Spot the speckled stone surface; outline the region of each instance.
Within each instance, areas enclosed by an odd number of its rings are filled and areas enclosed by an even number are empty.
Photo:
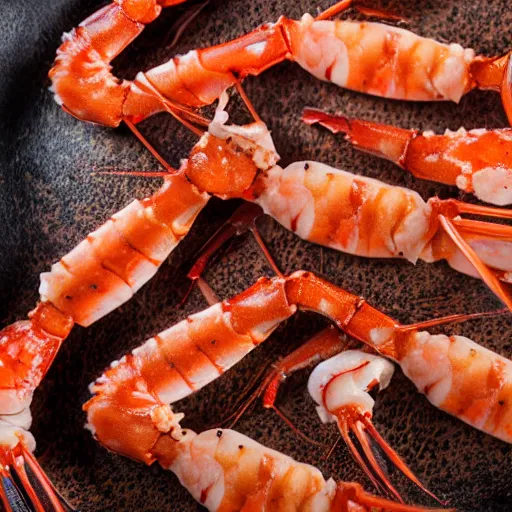
[[[158,180],[91,176],[96,168],[153,169],[157,165],[125,129],[112,130],[82,123],[63,113],[52,100],[46,77],[62,32],[69,30],[103,3],[95,0],[1,1],[0,32],[0,321],[2,326],[25,316],[37,301],[38,276],[100,223],[135,197],[141,198],[158,186]],[[158,273],[132,300],[88,329],[74,328],[35,397],[33,432],[38,442],[37,458],[69,502],[83,511],[196,511],[199,507],[171,474],[155,466],[150,468],[104,451],[82,427],[85,419],[80,406],[88,397],[87,385],[113,360],[159,331],[206,305],[196,292],[183,309],[176,309],[188,282],[184,278],[191,256],[237,205],[214,200],[208,205],[191,232]],[[456,189],[417,180],[384,161],[359,153],[322,130],[311,129],[300,123],[299,114],[305,104],[411,127],[436,130],[503,126],[507,123],[496,93],[472,92],[459,104],[407,104],[368,97],[319,82],[292,63],[284,63],[245,83],[248,95],[271,130],[284,163],[311,158],[416,190],[423,196],[457,197]],[[375,424],[431,490],[465,512],[492,512],[512,510],[512,452],[510,447],[438,411],[397,371],[389,388],[377,400]],[[458,274],[443,263],[431,265],[357,258],[303,242],[268,218],[260,222],[262,233],[283,270],[308,269],[320,272],[403,322],[412,322],[450,313],[492,309],[500,305],[480,281]],[[449,42],[456,41],[489,55],[512,49],[510,1],[406,0],[385,3],[389,8],[408,17],[411,30]],[[189,426],[199,430],[222,419],[255,369],[287,353],[326,323],[322,318],[301,312],[276,331],[271,338],[220,380],[181,404]],[[293,17],[328,6],[329,2],[266,0],[212,0],[184,35],[175,51],[222,42],[283,14]],[[242,419],[236,428],[271,447],[317,466],[327,475],[370,485],[341,444],[330,459],[325,460],[326,447],[308,446],[277,418],[259,405]],[[221,297],[231,296],[270,271],[251,237],[242,236],[207,271],[208,280]],[[305,433],[328,446],[336,439],[335,426],[321,426],[306,388],[308,371],[288,379],[278,403]],[[126,77],[165,60],[170,52],[161,47],[178,11],[170,9],[116,61],[116,69]],[[504,316],[444,328],[444,332],[462,333],[508,357],[512,351],[512,320]],[[141,128],[175,166],[195,140],[168,116],[161,115],[144,123]],[[426,497],[398,478],[399,485],[409,501],[433,505]]]

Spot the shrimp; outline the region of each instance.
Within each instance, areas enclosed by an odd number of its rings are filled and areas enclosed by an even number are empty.
[[[360,150],[388,159],[419,178],[436,181],[450,185],[455,185],[462,191],[475,194],[480,200],[497,205],[512,205],[512,129],[508,128],[492,130],[478,129],[467,131],[461,128],[455,132],[448,130],[442,135],[436,135],[430,131],[421,133],[417,130],[408,130],[386,125],[339,116],[330,115],[315,109],[305,109],[302,118],[309,125],[318,123],[335,133],[345,133],[347,140]]]
[[[452,199],[442,200],[434,196],[426,202],[415,192],[406,188],[388,185],[380,181],[339,170],[316,161],[294,162],[285,168],[276,166],[260,176],[252,189],[252,199],[269,215],[303,239],[347,253],[365,257],[404,258],[413,263],[420,259],[427,262],[445,260],[456,270],[482,279],[508,307],[512,309],[512,300],[506,283],[511,282],[512,262],[512,229],[508,226],[459,218],[464,213],[512,219],[512,211],[472,205]]]
[[[30,452],[35,449],[35,441],[27,430],[31,421],[22,425],[12,424],[13,419],[28,413],[33,393],[50,367],[63,341],[69,334],[74,324],[88,326],[129,299],[142,285],[156,273],[160,264],[188,231],[195,217],[206,203],[209,197],[199,192],[182,175],[165,178],[164,186],[153,196],[141,201],[136,200],[119,212],[54,265],[50,272],[41,274],[40,301],[29,315],[29,320],[16,322],[0,331],[0,440],[1,465],[12,469],[19,466],[18,474],[27,463],[37,467],[38,484],[34,487],[27,478],[15,481],[22,483],[21,494],[28,493],[36,509],[42,511],[42,482],[51,490],[47,492],[51,498],[56,511],[63,511],[58,495]],[[5,493],[4,505],[8,511],[19,492]],[[13,480],[7,468],[6,476]]]
[[[479,429],[510,443],[512,439],[512,362],[462,337],[433,336],[420,328],[476,317],[481,315],[455,315],[418,324],[402,325],[366,303],[364,299],[348,292],[309,272],[297,271],[290,275],[260,279],[251,287],[234,297],[217,303],[162,332],[114,363],[91,387],[94,397],[84,406],[94,433],[106,447],[138,460],[152,460],[148,452],[157,439],[148,438],[146,443],[136,439],[139,426],[123,430],[123,441],[119,440],[120,431],[112,426],[116,421],[128,425],[130,410],[147,405],[149,398],[142,398],[143,392],[150,395],[154,404],[160,401],[172,404],[205,386],[223,374],[268,337],[278,325],[302,308],[325,315],[342,331],[403,366],[406,374],[435,405]],[[109,408],[114,396],[127,403],[112,412]],[[155,405],[151,412],[157,422],[160,409]]]
[[[269,335],[276,326],[295,311],[296,307],[288,304],[283,279],[262,279],[256,285],[234,298],[217,304],[189,318],[149,340],[142,346],[114,363],[90,388],[94,396],[83,406],[87,416],[87,427],[101,444],[110,450],[148,464],[158,462],[163,468],[171,470],[197,501],[211,511],[259,510],[328,511],[354,511],[379,509],[403,511],[425,510],[374,497],[364,492],[358,484],[335,484],[333,480],[325,481],[318,470],[265,447],[232,430],[214,429],[198,434],[179,425],[184,415],[173,410],[170,404],[211,381],[226,370]]]
[[[327,20],[352,5],[352,0],[342,0],[315,18],[306,13],[299,22],[282,16],[276,23],[268,23],[237,39],[213,47],[190,51],[144,73],[140,72],[132,82],[125,81],[120,84],[110,73],[109,61],[141,32],[143,25],[156,17],[155,1],[144,0],[151,15],[141,8],[135,8],[137,15],[126,13],[125,4],[137,7],[138,1],[111,4],[83,22],[79,28],[65,36],[50,74],[55,99],[64,109],[80,119],[115,127],[123,120],[130,125],[164,110],[168,103],[200,107],[211,104],[224,91],[246,77],[258,75],[270,67],[286,60],[294,61],[314,76],[352,90],[388,98],[422,101],[450,100],[458,102],[463,95],[475,88],[499,91],[508,117],[512,121],[512,61],[509,53],[501,57],[475,56],[475,52],[455,44],[448,45],[416,35],[409,31],[378,23]],[[157,2],[163,6],[178,2]]]
[[[222,198],[239,197],[257,204],[279,223],[302,238],[343,252],[366,257],[404,258],[413,263],[420,259],[427,262],[445,260],[456,270],[482,279],[507,306],[512,309],[512,300],[507,283],[512,282],[512,230],[510,226],[460,218],[461,214],[471,214],[508,219],[512,218],[512,210],[473,205],[451,199],[444,200],[434,197],[425,202],[416,192],[406,188],[388,185],[378,180],[360,176],[313,161],[295,162],[285,168],[268,163],[279,159],[268,130],[258,117],[251,130],[261,135],[252,135],[252,142],[244,150],[253,158],[254,172],[249,173],[253,178],[251,185],[244,189],[237,184],[237,190],[230,189],[230,182],[221,189],[208,188],[217,185],[212,174],[188,173],[189,179],[199,187]],[[220,140],[230,141],[234,134],[249,138],[251,128],[227,125],[228,117],[224,109],[228,98],[223,96],[217,108],[215,116],[196,147],[201,148],[195,155],[197,159],[209,157],[215,144]],[[248,108],[255,115],[253,107],[245,96]],[[259,146],[263,152],[263,162],[259,161]],[[221,177],[224,186],[224,173]]]
[[[62,45],[58,48],[55,64],[49,74],[52,81],[51,89],[54,93],[56,101],[67,111],[81,119],[110,126],[116,126],[120,123],[123,107],[130,90],[130,82],[117,79],[111,72],[110,62],[144,30],[145,26],[159,16],[163,7],[181,4],[186,0],[115,0],[87,18],[75,29],[62,35]]]

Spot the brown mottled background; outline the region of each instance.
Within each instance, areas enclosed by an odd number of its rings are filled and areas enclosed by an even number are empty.
[[[94,0],[0,0],[0,163],[0,320],[2,326],[25,316],[37,301],[38,275],[108,217],[135,197],[141,198],[158,186],[158,180],[90,175],[94,168],[155,169],[155,162],[125,129],[112,130],[79,122],[59,110],[48,90],[48,74],[61,33],[69,30],[104,2]],[[149,468],[104,451],[83,428],[82,404],[88,397],[87,385],[110,362],[155,333],[206,305],[196,292],[183,309],[176,308],[187,285],[184,276],[192,256],[237,205],[214,200],[208,205],[190,233],[157,274],[131,301],[87,330],[77,326],[63,347],[45,381],[35,395],[33,432],[38,440],[37,455],[43,467],[70,502],[82,511],[193,511],[199,508],[173,475],[156,467]],[[503,126],[507,123],[496,93],[472,92],[459,104],[415,104],[382,100],[347,91],[318,81],[292,63],[284,63],[245,83],[247,92],[272,131],[284,164],[300,159],[312,159],[415,189],[424,196],[458,197],[455,189],[417,180],[383,161],[357,152],[326,132],[304,126],[298,118],[303,105],[320,106],[402,126],[436,130]],[[377,400],[375,424],[433,492],[465,512],[512,510],[511,447],[471,428],[432,407],[398,371],[389,388]],[[262,233],[283,270],[308,269],[321,272],[401,321],[412,322],[450,313],[486,310],[500,305],[479,281],[457,273],[443,263],[431,265],[357,258],[303,242],[267,218],[261,222]],[[221,42],[284,14],[294,17],[329,6],[329,2],[266,0],[213,0],[186,32],[175,51],[163,48],[166,35],[181,9],[169,9],[116,62],[116,70],[124,77],[133,77],[136,71],[161,63],[172,53]],[[509,0],[395,1],[383,5],[408,17],[411,30],[448,42],[455,41],[489,55],[510,50],[512,17]],[[285,354],[326,323],[314,314],[299,313],[279,329],[271,339],[220,380],[183,403],[189,425],[199,430],[223,418],[254,370]],[[323,457],[326,449],[307,445],[282,422],[259,405],[241,420],[236,428],[271,447],[317,466],[328,476],[361,481],[369,489],[369,483],[341,445],[328,461]],[[269,269],[252,239],[243,235],[211,266],[206,277],[222,298],[244,289]],[[321,426],[306,390],[308,372],[302,372],[286,382],[279,403],[304,432],[328,446],[336,439],[335,426]],[[144,123],[141,128],[175,166],[193,144],[194,138],[168,116],[160,115]],[[445,328],[445,332],[464,334],[506,356],[511,355],[512,320],[504,316]],[[433,504],[401,479],[399,483],[410,502]]]

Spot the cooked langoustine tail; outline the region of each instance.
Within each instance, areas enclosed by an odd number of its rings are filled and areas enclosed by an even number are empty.
[[[425,512],[430,509],[398,503],[374,496],[364,491],[358,483],[335,482],[332,478],[326,481],[318,469],[308,464],[301,463],[279,452],[272,450],[233,430],[214,429],[198,434],[187,431],[182,440],[175,440],[169,436],[161,436],[153,450],[156,458],[163,467],[174,472],[193,497],[211,511],[259,511],[264,510],[298,512],[368,512],[377,510],[403,512]]]
[[[51,271],[41,275],[40,293],[43,300],[49,301],[61,311],[71,316],[77,324],[87,327],[131,298],[135,292],[155,274],[161,264],[189,230],[196,217],[211,196],[200,191],[181,174],[165,176],[163,186],[153,195],[142,200],[135,200],[126,207],[115,214],[106,223],[90,234],[70,252],[53,265]]]
[[[501,92],[502,102],[508,117],[512,121],[512,63],[510,52],[501,57],[476,56],[473,49],[465,49],[458,44],[446,44],[422,37],[403,29],[375,22],[328,21],[321,15],[317,20],[306,14],[300,21],[282,20],[290,45],[291,58],[319,79],[333,82],[342,87],[386,98],[421,101],[449,100],[458,102],[462,96],[474,88],[495,90]]]
[[[490,130],[478,129],[467,131],[462,128],[454,132],[448,130],[442,135],[436,135],[432,132],[422,132],[356,119],[348,118],[342,115],[331,115],[315,109],[305,109],[302,118],[309,125],[318,123],[334,133],[344,133],[347,140],[359,149],[390,160],[417,177],[456,186],[463,191],[473,193],[481,200],[497,205],[512,205],[512,128]]]
[[[449,45],[418,36],[406,30],[378,23],[339,21],[331,21],[327,19],[350,7],[352,0],[342,0],[315,18],[306,13],[299,22],[282,16],[276,23],[268,23],[245,35],[220,45],[191,51],[137,76],[134,81],[119,82],[111,73],[109,62],[142,31],[145,25],[157,17],[162,7],[183,1],[122,0],[111,4],[84,21],[77,29],[65,36],[50,74],[56,99],[65,109],[80,119],[116,127],[124,119],[134,123],[168,108],[168,103],[199,107],[213,103],[228,88],[249,75],[256,76],[272,66],[286,60],[293,60],[316,77],[353,90],[389,98],[426,101],[437,100],[459,101],[461,96],[475,87],[500,91],[507,116],[512,120],[512,61],[509,54],[496,58],[476,56],[473,50],[454,44]]]
[[[314,161],[294,162],[285,168],[275,166],[266,173],[261,173],[252,188],[244,197],[257,202],[267,214],[304,239],[348,253],[368,257],[402,257],[414,263],[417,259],[432,262],[445,259],[456,270],[475,276],[480,276],[492,290],[508,307],[512,309],[512,298],[507,282],[511,282],[512,262],[512,230],[510,226],[461,218],[462,213],[507,219],[512,217],[512,210],[473,205],[451,199],[444,200],[434,197],[425,202],[415,191],[401,187],[388,185],[380,181],[336,169]]]
[[[119,431],[110,427],[118,421],[114,416],[123,417],[125,407],[128,411],[138,403],[136,397],[146,389],[156,401],[171,404],[196,391],[219,377],[269,336],[279,323],[291,316],[297,308],[287,302],[284,279],[262,278],[253,286],[235,297],[216,304],[201,312],[192,315],[183,321],[160,333],[111,366],[96,382],[91,385],[91,391],[96,395],[86,405],[89,421],[94,427],[94,432],[105,446],[133,458],[142,459],[155,441],[147,438],[147,445],[136,439],[137,429],[132,433],[126,428],[125,438],[133,439],[133,444],[121,450],[117,449]],[[119,410],[113,411],[110,404],[114,397],[119,406]],[[144,407],[147,399],[141,401]]]

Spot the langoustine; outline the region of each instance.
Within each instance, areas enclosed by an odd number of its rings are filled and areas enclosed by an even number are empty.
[[[69,112],[80,119],[113,126],[124,120],[131,124],[165,109],[166,102],[197,107],[213,103],[223,91],[250,75],[254,76],[285,60],[294,61],[316,77],[349,89],[388,98],[425,101],[444,100],[459,101],[462,95],[475,88],[500,91],[504,107],[510,120],[512,116],[512,61],[509,53],[499,58],[476,56],[474,51],[455,44],[449,45],[418,36],[409,31],[378,23],[327,20],[352,5],[352,0],[342,0],[315,18],[306,13],[299,22],[282,16],[276,23],[268,23],[237,39],[213,47],[190,51],[144,73],[140,72],[133,81],[118,82],[110,72],[109,61],[140,33],[144,25],[154,19],[159,7],[179,3],[151,0],[133,0],[129,2],[119,0],[83,21],[79,28],[64,36],[64,42],[58,50],[55,64],[50,73],[56,100]],[[127,5],[137,14],[127,13]]]
[[[512,362],[462,336],[431,335],[422,328],[471,317],[473,315],[460,315],[409,325],[401,325],[356,296],[309,272],[298,271],[288,276],[260,279],[251,287],[235,297],[225,300],[191,316],[157,335],[113,364],[90,388],[95,395],[85,406],[94,434],[106,446],[134,459],[152,461],[150,450],[157,438],[149,438],[143,444],[137,438],[140,427],[118,429],[111,426],[130,424],[129,418],[140,407],[149,407],[150,411],[143,422],[153,425],[161,422],[169,430],[169,422],[161,418],[161,403],[172,404],[215,380],[266,339],[278,325],[301,308],[325,315],[341,330],[385,356],[396,361],[417,387],[434,405],[473,426],[506,442],[512,442]],[[119,403],[112,409],[113,401]]]
[[[424,510],[371,497],[357,486],[342,484],[337,487],[332,481],[326,482],[317,470],[270,450],[231,430],[216,429],[197,434],[180,426],[183,414],[172,411],[171,404],[212,381],[265,339],[281,321],[293,314],[298,304],[289,304],[292,297],[302,297],[308,284],[320,281],[299,271],[285,280],[264,278],[242,294],[193,315],[149,340],[143,345],[114,363],[90,388],[94,396],[84,405],[88,421],[87,426],[99,442],[112,451],[149,464],[157,462],[174,472],[196,500],[210,510],[261,510],[271,506],[273,510],[315,511],[330,510],[369,510],[374,507],[390,510]],[[358,489],[357,494],[347,495],[346,488]],[[349,331],[350,322],[345,322]],[[351,315],[355,321],[357,313]]]
[[[191,179],[197,186],[222,198],[238,197],[257,203],[269,215],[302,238],[343,252],[366,257],[403,258],[414,263],[419,259],[429,262],[445,260],[456,270],[482,279],[507,306],[512,309],[512,300],[507,283],[511,282],[512,262],[512,230],[510,226],[461,218],[462,213],[507,219],[512,218],[512,210],[474,205],[451,199],[444,200],[434,197],[425,202],[417,193],[406,188],[388,185],[378,180],[342,171],[314,161],[295,162],[283,168],[278,165],[268,166],[264,171],[254,158],[249,164],[253,166],[250,185],[244,189],[238,183],[236,192],[221,173],[222,185],[209,173],[201,176],[197,172]],[[219,139],[230,140],[234,132],[249,138],[252,129],[226,125],[229,116],[224,110],[228,97],[222,96],[214,118],[196,147],[200,148],[194,157],[207,160]],[[244,151],[251,156],[264,140],[265,162],[279,159],[266,125],[259,118],[251,128],[265,135],[245,146]]]
[[[444,134],[437,135],[430,131],[421,132],[357,119],[351,119],[341,115],[331,115],[315,109],[305,109],[302,118],[309,125],[318,123],[334,133],[345,133],[345,139],[361,150],[391,161],[420,178],[457,186],[462,191],[475,194],[480,200],[497,205],[512,205],[512,129],[508,128],[491,130],[482,129],[466,130],[462,128],[454,132],[447,129]]]

